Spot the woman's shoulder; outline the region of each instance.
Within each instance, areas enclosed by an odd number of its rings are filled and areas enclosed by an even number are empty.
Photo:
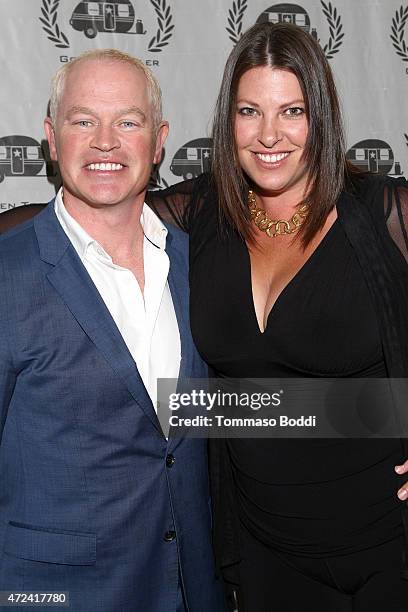
[[[356,192],[361,196],[379,193],[380,194],[384,192],[384,189],[391,189],[408,188],[408,181],[403,177],[394,177],[384,174],[362,173],[351,174],[346,182],[346,188]]]
[[[372,219],[380,236],[385,231],[393,240],[406,260],[408,262],[408,181],[403,177],[391,177],[387,175],[367,174],[353,177],[352,184],[353,194],[358,205],[363,207],[365,214]]]
[[[408,198],[408,183],[404,177],[391,177],[387,175],[364,173],[357,173],[348,176],[345,187],[345,193],[358,201],[359,204],[364,206],[372,213],[378,213],[383,217],[392,201]]]

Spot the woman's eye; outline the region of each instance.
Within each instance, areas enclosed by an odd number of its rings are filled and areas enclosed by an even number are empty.
[[[251,117],[251,116],[255,116],[257,112],[254,108],[248,107],[241,107],[243,108],[238,108],[238,114]]]
[[[290,116],[291,117],[295,117],[303,115],[305,111],[304,108],[298,107],[290,107],[284,111],[286,115]]]

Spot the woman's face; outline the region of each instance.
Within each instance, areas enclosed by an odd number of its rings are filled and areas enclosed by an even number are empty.
[[[307,178],[305,165],[302,159],[308,132],[308,126],[303,95],[297,78],[293,73],[286,70],[271,68],[267,66],[250,69],[239,80],[235,119],[235,139],[240,165],[253,182],[257,193],[266,196],[291,191],[297,197],[303,197]]]

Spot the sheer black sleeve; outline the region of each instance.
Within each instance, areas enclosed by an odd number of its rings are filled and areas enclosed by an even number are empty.
[[[384,189],[383,204],[387,226],[389,233],[405,259],[408,263],[408,182],[404,179],[389,179],[386,184]]]
[[[204,174],[194,179],[179,183],[164,190],[152,191],[148,191],[146,195],[146,202],[156,213],[162,220],[171,224],[175,225],[184,231],[189,232],[194,221],[208,193],[210,182],[208,175]],[[15,208],[0,214],[0,234],[10,229],[35,215],[43,209],[45,205],[30,204],[32,205]]]
[[[11,209],[0,214],[0,234],[1,234],[36,215],[38,213],[45,207],[45,205],[35,204],[30,205],[22,206]]]
[[[186,232],[190,232],[196,217],[200,210],[209,189],[209,178],[206,173],[194,179],[181,182],[164,190],[152,191],[148,191],[146,195],[145,201],[163,221],[175,225],[180,229]]]

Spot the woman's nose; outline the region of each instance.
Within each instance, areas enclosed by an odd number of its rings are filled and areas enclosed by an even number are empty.
[[[281,132],[277,121],[265,118],[262,122],[260,132],[258,138],[261,144],[267,148],[273,148],[275,144],[282,140]]]

